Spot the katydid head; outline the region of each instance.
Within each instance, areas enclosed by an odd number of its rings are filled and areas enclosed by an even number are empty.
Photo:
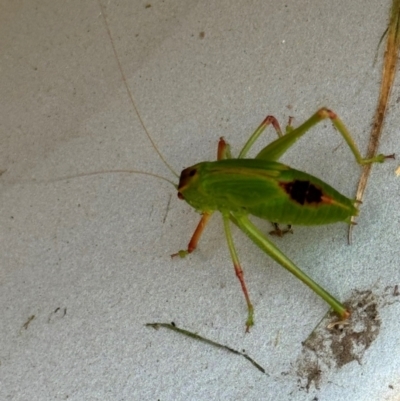
[[[191,206],[198,211],[205,212],[216,210],[217,206],[214,199],[207,194],[204,187],[205,181],[203,171],[206,163],[199,163],[183,170],[180,176],[178,188],[178,198],[187,202]]]
[[[186,200],[190,204],[193,206],[190,201],[191,197],[192,189],[198,181],[199,176],[198,171],[198,167],[199,166],[196,165],[186,168],[181,172],[178,187],[178,198],[182,200]]]
[[[191,166],[191,167],[184,169],[181,173],[179,181],[178,190],[178,198],[182,200],[186,199],[185,198],[182,193],[183,190],[183,192],[198,179],[198,173],[197,166]]]

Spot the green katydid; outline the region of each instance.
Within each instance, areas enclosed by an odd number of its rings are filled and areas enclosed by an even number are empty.
[[[188,248],[173,255],[184,257],[196,248],[200,237],[211,215],[218,210],[222,215],[227,241],[234,267],[247,303],[248,315],[246,323],[246,332],[253,324],[253,309],[243,276],[243,272],[234,245],[230,228],[230,221],[239,227],[257,246],[307,285],[328,303],[343,320],[351,315],[347,308],[310,278],[287,257],[249,220],[248,215],[253,215],[277,223],[304,225],[317,225],[341,222],[350,223],[350,219],[358,213],[354,199],[349,199],[321,180],[304,172],[293,169],[277,161],[293,144],[313,126],[327,117],[343,137],[360,165],[384,161],[389,156],[381,155],[368,159],[362,157],[349,132],[337,115],[329,109],[322,108],[298,128],[288,127],[287,133],[283,135],[276,119],[269,115],[251,136],[239,154],[238,158],[232,158],[229,146],[222,137],[219,142],[217,161],[199,163],[183,170],[181,174],[178,189],[178,196],[203,215],[189,243]],[[245,159],[246,154],[265,129],[270,123],[274,127],[279,137],[260,151],[254,159]]]
[[[240,152],[238,158],[232,158],[229,146],[222,137],[218,144],[217,161],[199,163],[182,171],[178,186],[168,179],[151,173],[134,170],[116,170],[77,175],[76,177],[107,173],[140,173],[161,178],[172,184],[178,191],[178,196],[203,215],[186,249],[174,254],[183,257],[190,253],[196,248],[201,235],[211,216],[215,211],[219,211],[222,215],[227,241],[234,267],[247,303],[248,314],[246,324],[246,332],[253,324],[253,309],[233,241],[230,226],[231,221],[266,253],[307,285],[328,303],[342,319],[346,319],[350,314],[346,307],[305,274],[268,239],[261,232],[249,219],[247,215],[254,215],[275,223],[306,225],[315,225],[328,224],[342,221],[350,224],[350,219],[358,213],[354,199],[349,199],[319,179],[308,174],[291,168],[278,162],[279,158],[302,136],[311,128],[321,121],[328,118],[343,137],[360,165],[384,161],[389,156],[381,155],[368,159],[362,157],[348,130],[334,112],[323,107],[296,129],[289,126],[284,136],[277,121],[273,116],[267,116],[251,136]],[[130,100],[145,132],[157,153],[169,169],[176,175],[157,148],[140,116],[120,63],[107,22],[104,8],[99,0],[100,8],[118,66]],[[272,125],[278,135],[277,139],[262,149],[254,159],[245,158],[249,150],[268,125]]]

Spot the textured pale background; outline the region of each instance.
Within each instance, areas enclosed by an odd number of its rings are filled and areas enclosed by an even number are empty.
[[[382,331],[362,360],[332,371],[317,390],[299,391],[294,367],[304,341],[329,308],[324,302],[260,251],[236,229],[234,235],[256,312],[256,324],[250,334],[244,335],[245,304],[230,261],[219,216],[215,216],[202,239],[199,250],[185,260],[171,260],[169,255],[185,246],[199,217],[176,197],[175,190],[167,183],[144,176],[105,175],[53,182],[67,175],[117,168],[132,168],[169,175],[147,140],[126,94],[97,1],[4,1],[0,4],[0,136],[0,169],[8,169],[0,179],[0,399],[5,400],[195,400],[220,399],[313,400],[400,400],[400,331],[398,303],[381,309]],[[236,152],[267,113],[285,121],[291,114],[299,124],[323,104],[334,109],[348,126],[364,153],[378,92],[383,48],[379,50],[379,61],[373,65],[379,40],[387,26],[390,2],[374,0],[344,1],[150,1],[120,1],[106,4],[108,22],[121,62],[145,123],[165,157],[178,171],[196,162],[214,159],[218,137],[225,136]],[[341,224],[316,228],[295,227],[295,234],[278,241],[278,245],[312,277],[340,299],[349,297],[353,289],[381,288],[399,283],[399,182],[394,173],[396,161],[374,167],[351,248],[346,243],[346,226]],[[325,122],[286,154],[283,161],[318,176],[349,196],[353,196],[360,170],[340,136]],[[265,367],[270,376],[264,376],[243,359],[167,331],[145,328],[145,322],[170,321],[246,352]],[[398,89],[395,85],[380,150],[385,153],[399,152]],[[32,314],[36,316],[25,331],[23,325]]]

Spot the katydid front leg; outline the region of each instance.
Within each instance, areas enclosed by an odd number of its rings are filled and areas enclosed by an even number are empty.
[[[246,303],[247,303],[248,315],[246,323],[246,332],[249,332],[249,328],[254,325],[253,315],[254,313],[254,309],[252,305],[244,279],[244,276],[236,250],[234,244],[230,228],[230,213],[225,213],[227,214],[223,214],[223,218],[225,233],[230,253],[234,267],[236,275],[241,285],[242,291],[245,297]]]
[[[201,236],[208,222],[212,215],[212,213],[203,213],[202,217],[196,228],[194,233],[193,234],[186,250],[181,250],[171,255],[172,258],[178,256],[182,258],[183,258],[194,251],[196,249]]]
[[[213,213],[211,212],[204,212],[200,221],[193,234],[186,250],[181,250],[176,253],[171,255],[172,258],[178,256],[183,258],[194,251],[196,249],[201,236],[209,220]],[[230,147],[228,143],[221,137],[218,144],[217,155],[217,160],[228,159],[226,158],[231,158]]]

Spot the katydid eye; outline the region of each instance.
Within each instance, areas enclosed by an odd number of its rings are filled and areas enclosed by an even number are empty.
[[[196,174],[196,170],[194,169],[190,171],[189,176],[192,177]]]

